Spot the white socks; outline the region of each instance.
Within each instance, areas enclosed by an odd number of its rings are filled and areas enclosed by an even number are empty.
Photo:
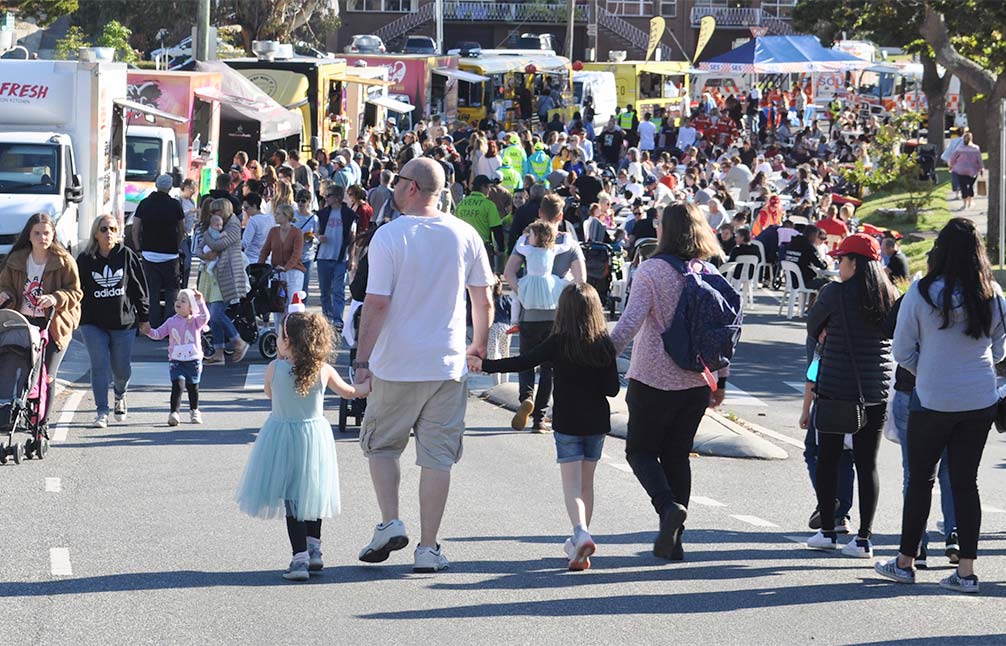
[[[299,552],[293,555],[293,560],[295,563],[298,562],[308,563],[310,559],[307,551]]]
[[[308,536],[307,539],[307,543],[309,548],[313,547],[316,548],[320,548],[321,543],[320,539]]]

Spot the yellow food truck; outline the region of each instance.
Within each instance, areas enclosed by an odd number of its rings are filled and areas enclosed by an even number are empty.
[[[680,90],[684,90],[684,96],[689,94],[689,73],[692,68],[688,62],[670,61],[623,61],[619,62],[605,62],[583,63],[583,70],[609,72],[614,74],[617,91],[616,103],[620,109],[630,103],[640,118],[646,112],[656,113],[656,108],[664,108],[666,116],[677,120],[681,118],[683,105]]]
[[[569,60],[548,50],[481,50],[481,55],[474,57],[461,57],[458,62],[458,69],[471,77],[458,79],[458,117],[474,125],[491,115],[506,127],[512,126],[519,118],[519,104],[521,89],[526,88],[532,95],[532,111],[537,111],[536,99],[546,84],[553,88],[558,86],[567,106],[572,100],[571,66]]]

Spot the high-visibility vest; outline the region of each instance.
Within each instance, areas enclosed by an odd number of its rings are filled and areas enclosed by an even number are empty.
[[[619,124],[621,128],[626,129],[631,129],[635,118],[635,113],[627,111],[621,113],[619,117]]]
[[[522,147],[517,144],[511,144],[503,150],[502,156],[509,164],[513,169],[522,169],[527,156]]]
[[[539,180],[544,181],[552,169],[552,159],[543,151],[537,151],[526,160],[525,167],[525,174],[529,171]]]
[[[832,115],[836,115],[841,112],[841,103],[838,99],[833,99],[829,105],[829,111]]]
[[[506,163],[497,169],[497,173],[501,179],[501,185],[503,186],[512,192],[522,187],[522,177],[520,173]]]

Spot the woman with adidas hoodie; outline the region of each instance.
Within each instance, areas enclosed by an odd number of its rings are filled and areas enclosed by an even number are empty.
[[[109,214],[95,219],[85,250],[76,258],[83,292],[80,327],[89,356],[91,381],[97,412],[93,427],[106,428],[109,416],[108,385],[112,383],[115,396],[114,411],[116,421],[123,421],[127,413],[125,397],[131,373],[130,359],[137,326],[144,333],[149,329],[147,289],[139,257],[122,243],[117,219]]]

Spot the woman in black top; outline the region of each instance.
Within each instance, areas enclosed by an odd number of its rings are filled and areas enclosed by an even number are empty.
[[[561,294],[551,335],[525,355],[496,360],[483,360],[469,356],[470,369],[492,373],[525,371],[548,361],[553,364],[553,421],[558,461],[560,465],[566,509],[573,527],[573,536],[566,541],[565,549],[571,571],[590,568],[589,557],[596,549],[588,530],[593,508],[593,480],[596,464],[601,456],[605,436],[610,430],[610,410],[607,398],[618,395],[620,387],[616,365],[616,353],[606,328],[602,305],[595,289],[586,283],[568,285]]]
[[[818,459],[816,474],[816,488],[822,528],[806,542],[810,549],[841,549],[844,555],[859,558],[872,558],[871,530],[879,491],[877,463],[881,433],[884,424],[890,375],[890,339],[885,322],[896,301],[897,293],[881,265],[879,246],[875,238],[864,234],[855,234],[845,239],[833,254],[840,258],[839,271],[841,281],[825,286],[808,316],[807,329],[809,336],[824,342],[816,378],[815,394],[818,400],[859,401],[861,395],[866,405],[866,424],[862,429],[850,428],[846,432],[853,435],[853,452],[859,487],[860,525],[857,537],[843,547],[838,544],[834,524],[840,459],[844,446],[845,434],[820,432],[821,421],[819,416]]]

